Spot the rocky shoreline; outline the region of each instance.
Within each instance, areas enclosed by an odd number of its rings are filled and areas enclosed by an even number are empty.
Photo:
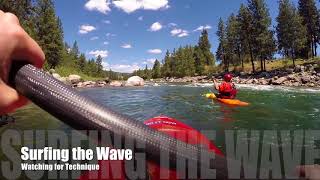
[[[283,69],[281,70],[276,70],[268,72],[263,72],[255,74],[247,74],[242,72],[238,73],[234,73],[233,82],[237,84],[260,85],[274,85],[278,86],[299,87],[320,87],[320,68],[318,68],[318,64],[310,64],[306,66],[299,66],[299,65],[294,68]],[[223,73],[217,74],[210,76],[185,77],[183,78],[171,78],[152,80],[152,82],[161,83],[195,83],[193,84],[200,83],[212,83],[212,78],[214,78],[221,82],[223,78]]]
[[[107,77],[105,80],[91,81],[84,81],[81,77],[81,76],[74,74],[72,74],[67,77],[62,77],[52,69],[47,73],[50,74],[55,78],[66,84],[76,88],[89,88],[108,87],[125,87],[140,86],[144,86],[144,81],[141,77],[135,76],[130,77],[127,81],[110,81]]]
[[[280,70],[276,70],[267,72],[263,72],[254,74],[247,74],[243,72],[238,73],[234,73],[233,82],[237,84],[260,85],[273,85],[277,86],[300,87],[315,87],[320,88],[320,69],[318,64],[309,64],[305,66],[298,65],[294,68],[289,68]],[[157,86],[162,83],[189,83],[193,84],[206,83],[212,83],[212,79],[214,78],[221,82],[223,77],[223,73],[217,74],[210,76],[182,77],[184,78],[168,78],[152,79],[145,82],[143,79],[137,76],[133,76],[126,81],[111,81],[107,79],[98,81],[83,81],[80,76],[76,75],[71,75],[67,77],[62,77],[58,74],[50,71],[51,74],[56,78],[64,82],[65,83],[77,88],[109,87],[121,87],[144,86],[145,84],[149,84],[153,86]]]

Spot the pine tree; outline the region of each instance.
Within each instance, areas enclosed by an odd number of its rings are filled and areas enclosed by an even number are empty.
[[[186,46],[188,47],[185,47],[184,51],[185,51],[184,55],[185,61],[185,76],[194,76],[195,74],[195,67],[194,52],[194,50],[195,52],[194,47],[190,46]]]
[[[307,34],[308,42],[307,42],[310,48],[309,47],[309,52],[311,52],[311,56],[313,57],[317,55],[317,43],[319,43],[320,39],[319,33],[320,25],[320,16],[319,11],[318,11],[314,0],[299,0],[299,12],[301,16],[303,19],[303,26],[304,24],[307,28]]]
[[[150,70],[149,70],[147,65],[146,65],[144,70],[143,71],[143,76],[141,76],[145,79],[151,79],[152,75]]]
[[[195,66],[195,70],[197,75],[203,75],[205,72],[205,64],[206,60],[204,55],[202,51],[199,46],[196,46],[195,49],[194,54]]]
[[[72,48],[71,47],[71,52],[70,53],[75,57],[73,58],[78,59],[78,56],[80,52],[79,49],[77,41],[74,41]]]
[[[303,20],[298,11],[294,8],[293,13],[294,11],[294,14],[292,20],[293,25],[292,27],[293,37],[294,37],[291,43],[292,45],[291,56],[293,60],[293,64],[295,67],[295,59],[298,57],[299,53],[305,49],[307,42],[307,28],[302,24]],[[315,52],[316,54],[316,51]]]
[[[207,66],[211,66],[215,64],[214,60],[215,62],[214,56],[211,52],[211,46],[208,35],[208,31],[205,29],[204,29],[201,34],[200,38],[199,39],[198,46],[201,50],[205,58],[205,63]]]
[[[98,56],[95,63],[96,63],[96,72],[97,74],[95,75],[100,76],[102,75],[103,67],[102,62],[103,60],[101,56],[99,54]]]
[[[86,63],[86,59],[84,54],[81,54],[79,58],[78,64],[78,68],[83,72],[85,69]]]
[[[228,19],[226,34],[226,57],[228,60],[228,64],[227,68],[229,65],[229,63],[232,63],[235,67],[235,65],[239,64],[241,56],[240,53],[240,47],[241,47],[240,43],[239,30],[239,25],[236,16],[233,14],[232,13]]]
[[[306,28],[302,23],[302,19],[295,7],[289,0],[281,0],[279,6],[279,14],[277,18],[278,25],[277,26],[278,47],[278,48],[285,56],[290,57],[293,59],[293,65],[295,65],[295,61],[294,61],[298,53],[304,48],[307,41],[306,36],[307,38],[307,32]]]
[[[157,60],[156,60],[153,67],[152,72],[152,77],[156,79],[156,78],[160,78],[161,76],[161,65],[159,61]]]
[[[163,61],[163,67],[161,69],[161,73],[163,77],[169,77],[173,74],[170,72],[172,72],[171,68],[172,60],[169,50],[167,50],[165,57]]]
[[[277,20],[278,24],[276,28],[277,32],[278,46],[278,48],[285,56],[289,57],[290,55],[290,50],[292,47],[290,44],[291,39],[289,38],[292,38],[292,31],[290,31],[291,29],[292,24],[291,22],[294,15],[293,8],[292,8],[290,3],[289,0],[281,0],[279,3],[279,14],[277,18]]]
[[[265,4],[264,0],[249,0],[249,10],[253,18],[252,20],[253,26],[253,33],[254,37],[253,46],[253,51],[255,55],[259,60],[260,58],[261,66],[261,71],[265,71],[265,60],[271,58],[272,58],[273,55],[276,49],[275,42],[273,34],[273,31],[270,30],[271,23],[271,19],[269,13],[269,11]]]
[[[253,31],[254,27],[253,23],[253,19],[252,15],[249,10],[246,6],[242,4],[241,6],[237,17],[239,25],[240,34],[239,36],[242,43],[242,53],[246,53],[248,52],[250,56],[250,59],[252,67],[252,72],[255,72],[255,67],[254,60],[255,62],[254,49],[254,36]]]
[[[179,77],[183,77],[185,73],[184,62],[185,61],[183,57],[183,51],[182,47],[179,47],[173,57],[174,58],[175,66],[174,76]]]
[[[219,60],[221,60],[221,62],[224,66],[225,67],[225,71],[228,71],[229,67],[229,64],[226,57],[226,31],[224,23],[222,19],[221,18],[219,19],[218,30],[216,34],[218,37],[219,41],[219,45],[217,50],[216,55]]]
[[[60,62],[62,58],[63,44],[63,32],[61,32],[62,27],[58,27],[62,25],[60,24],[58,19],[55,14],[54,5],[52,1],[50,0],[39,0],[37,4],[36,11],[36,23],[37,39],[39,43],[46,55],[46,67],[49,68],[53,68],[57,66]]]

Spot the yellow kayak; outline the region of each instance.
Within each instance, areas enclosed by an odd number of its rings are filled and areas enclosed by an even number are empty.
[[[239,101],[241,100],[233,99],[225,99],[217,98],[215,94],[213,93],[209,93],[205,95],[208,99],[211,99],[216,100],[220,102],[228,105],[237,106],[248,106],[249,104],[250,103]]]

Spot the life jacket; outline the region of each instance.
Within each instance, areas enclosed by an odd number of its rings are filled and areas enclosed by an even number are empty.
[[[223,82],[219,87],[219,93],[218,98],[225,99],[234,99],[236,97],[237,91],[234,85],[234,84],[227,82]]]

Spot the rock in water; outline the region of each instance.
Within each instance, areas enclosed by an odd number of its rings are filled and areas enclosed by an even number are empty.
[[[144,86],[144,81],[141,77],[137,76],[133,76],[129,78],[126,83],[125,86]]]
[[[80,82],[81,80],[81,76],[77,75],[69,75],[69,76],[67,80],[73,84],[76,84]]]
[[[112,81],[110,84],[110,86],[117,87],[121,87],[122,85],[123,84],[119,81]]]
[[[61,76],[59,74],[55,73],[53,73],[52,76],[57,79],[60,80],[61,78]]]
[[[286,81],[287,79],[287,77],[282,77],[278,78],[278,79],[273,81],[272,84],[276,85],[280,85]]]
[[[302,83],[305,84],[310,82],[311,81],[311,77],[309,76],[305,76],[301,78]]]

